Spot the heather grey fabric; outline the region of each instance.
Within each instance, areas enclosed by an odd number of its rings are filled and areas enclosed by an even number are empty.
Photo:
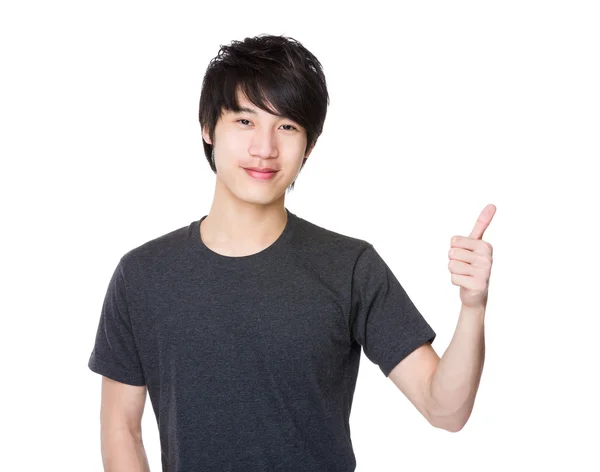
[[[370,242],[335,233],[302,219],[287,209],[288,219],[283,233],[272,245],[257,254],[241,257],[222,256],[205,246],[200,237],[199,225],[204,217],[127,252],[121,258],[110,281],[101,312],[95,343],[88,365],[92,371],[130,385],[146,385],[159,428],[163,472],[199,471],[242,472],[284,471],[289,472],[354,472],[356,463],[351,440],[349,419],[362,350],[387,375],[404,357],[426,342],[433,342],[436,335]]]

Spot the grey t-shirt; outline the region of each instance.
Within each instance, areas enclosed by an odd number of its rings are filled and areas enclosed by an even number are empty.
[[[92,371],[121,382],[139,386],[146,385],[159,428],[162,468],[165,472],[201,471],[238,472],[280,471],[291,472],[354,472],[356,463],[351,440],[349,420],[362,348],[369,360],[378,365],[385,377],[407,355],[426,342],[433,342],[436,335],[373,246],[366,241],[330,231],[300,218],[286,208],[288,219],[282,234],[273,244],[258,253],[241,257],[228,257],[212,251],[201,241],[199,227],[203,218],[134,248],[122,256],[109,283],[100,318],[95,343],[88,365]]]

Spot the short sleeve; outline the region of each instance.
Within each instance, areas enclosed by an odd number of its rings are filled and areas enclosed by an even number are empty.
[[[432,343],[437,335],[413,303],[391,270],[371,244],[359,255],[354,268],[352,282],[351,329],[354,339],[361,345],[366,356],[377,365],[386,377],[397,364],[417,348],[427,342]]]
[[[88,366],[92,371],[120,382],[132,385],[141,386],[145,385],[145,380],[130,321],[130,310],[128,304],[123,265],[123,259],[121,259],[110,280],[103,304],[93,350],[89,359]]]

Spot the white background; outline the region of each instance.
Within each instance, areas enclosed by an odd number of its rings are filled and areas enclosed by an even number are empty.
[[[498,210],[483,238],[495,247],[486,320],[486,363],[473,414],[463,430],[455,434],[433,428],[363,353],[350,424],[359,472],[415,470],[459,471],[599,470],[599,405],[597,392],[599,305],[598,161],[600,156],[600,17],[596,2],[521,1],[369,2],[365,4],[313,2],[85,2],[4,2],[0,10],[2,206],[2,319],[1,340],[3,429],[2,471],[101,471],[99,424],[100,377],[87,368],[107,283],[120,257],[129,249],[200,218],[209,211],[215,178],[203,155],[197,111],[203,73],[221,45],[261,33],[284,34],[301,41],[323,63],[331,99],[324,132],[285,204],[292,212],[325,228],[373,242],[438,335],[433,347],[442,356],[452,337],[460,309],[459,288],[451,284],[447,255],[452,235],[469,235],[481,210],[491,202]],[[152,471],[160,471],[160,448],[156,423],[148,398],[142,431]]]

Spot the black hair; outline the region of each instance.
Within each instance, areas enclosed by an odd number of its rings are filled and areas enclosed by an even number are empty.
[[[214,133],[217,122],[224,110],[240,111],[236,96],[238,88],[251,102],[262,110],[288,118],[298,123],[306,130],[307,142],[305,153],[314,145],[322,132],[329,102],[329,97],[322,66],[315,56],[300,43],[291,37],[262,34],[254,37],[248,37],[241,41],[233,41],[228,45],[221,45],[217,56],[210,61],[203,80],[199,106],[199,120],[201,128],[207,126],[211,142],[214,142]],[[205,156],[212,170],[216,175],[216,168],[210,158],[214,147],[203,140]],[[296,180],[287,188],[292,191]],[[266,101],[270,103],[275,109],[268,108]],[[307,163],[305,157],[301,168]]]

